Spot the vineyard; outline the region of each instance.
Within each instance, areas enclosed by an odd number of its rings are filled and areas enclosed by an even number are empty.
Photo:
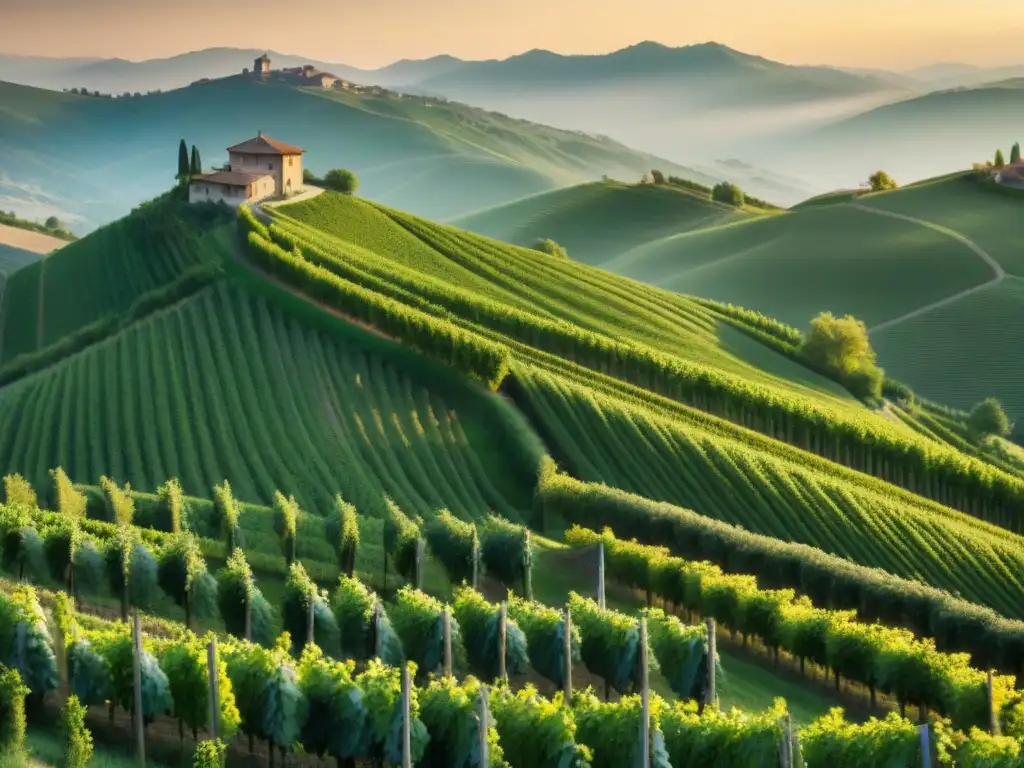
[[[830,394],[837,387],[730,328],[724,334],[715,313],[694,301],[611,277],[607,273],[491,241],[385,209],[360,211],[372,205],[338,196],[324,195],[274,212],[277,223],[250,239],[251,251],[261,263],[288,265],[306,289],[319,297],[358,287],[376,292],[378,302],[395,301],[509,346],[522,358],[532,361],[538,353],[553,355],[726,418],[955,507],[995,520],[1014,520],[1024,503],[1024,481],[930,439],[855,403]],[[391,245],[411,233],[431,249],[394,253]],[[527,312],[501,299],[510,290],[535,307]],[[802,384],[767,373],[803,370]],[[762,364],[762,369],[725,350],[725,343]],[[447,261],[444,281],[430,275],[438,260]],[[495,285],[497,293],[480,294],[474,284]],[[453,286],[449,280],[459,271],[467,275]]]
[[[418,515],[443,506],[470,519],[490,509],[515,519],[529,505],[539,454],[517,414],[458,379],[365,332],[339,323],[347,338],[326,331],[307,333],[299,318],[266,300],[222,283],[158,314],[38,375],[26,378],[0,392],[0,423],[5,424],[0,452],[1,465],[43,487],[49,468],[62,465],[75,481],[90,483],[103,474],[151,492],[168,477],[178,477],[188,495],[209,497],[211,487],[228,477],[239,498],[270,505],[276,488],[293,495],[309,510],[328,510],[339,491],[365,511],[380,513],[385,494]]]
[[[751,213],[718,203],[684,190],[662,185],[634,186],[611,181],[581,185],[544,193],[456,219],[452,222],[455,226],[518,245],[530,247],[540,238],[551,238],[566,248],[574,261],[599,267],[618,255],[642,244],[684,232],[715,226],[751,217]]]
[[[0,366],[5,366],[20,355],[36,352],[78,334],[109,324],[132,312],[140,301],[153,300],[154,294],[220,263],[231,247],[215,230],[204,232],[203,227],[229,218],[225,212],[196,210],[163,202],[144,205],[131,216],[102,228],[98,232],[22,269],[9,278],[0,316],[3,346],[0,352]]]
[[[1024,542],[1007,532],[958,513],[931,505],[915,504],[871,484],[842,479],[702,429],[660,417],[550,376],[521,373],[516,377],[523,395],[521,402],[557,459],[576,477],[617,487],[658,501],[666,501],[765,536],[805,544],[867,566],[944,589],[1017,618],[1024,618],[1018,597],[1024,586],[1019,577],[1024,571]]]

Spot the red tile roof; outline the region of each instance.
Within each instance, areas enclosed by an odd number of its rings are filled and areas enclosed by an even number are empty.
[[[304,149],[261,135],[237,145],[230,147],[226,151],[244,154],[269,155],[295,155],[305,153]]]

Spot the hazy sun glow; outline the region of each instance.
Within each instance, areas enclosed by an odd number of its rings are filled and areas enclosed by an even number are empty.
[[[467,58],[502,58],[536,47],[567,53],[602,53],[650,38],[674,46],[714,40],[745,51],[793,64],[824,63],[849,66],[908,67],[944,60],[994,65],[1017,62],[1023,23],[1020,0],[776,0],[732,0],[726,3],[703,0],[520,0],[510,3],[499,0],[310,0],[297,4],[268,0],[179,0],[171,4],[143,0],[2,0],[0,52],[27,55],[120,57],[135,60],[167,56],[213,46],[260,47],[363,67],[381,66],[399,58],[419,58],[445,53]]]

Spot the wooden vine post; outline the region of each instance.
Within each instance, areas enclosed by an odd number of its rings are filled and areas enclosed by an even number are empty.
[[[717,702],[716,679],[716,662],[717,658],[716,635],[716,627],[714,619],[709,617],[706,622],[708,640],[707,681],[706,699],[705,704],[713,707]]]
[[[795,758],[793,744],[793,737],[792,720],[791,715],[788,713],[780,719],[780,723],[782,730],[782,735],[779,752],[780,752],[780,762],[781,768],[795,768]]]
[[[423,538],[418,538],[416,543],[415,558],[415,586],[417,590],[422,590],[423,586],[423,569],[425,557],[425,542]]]
[[[315,618],[314,613],[315,595],[310,595],[310,599],[307,616],[307,631],[306,644],[312,644],[315,642]]]
[[[452,677],[452,647],[451,624],[451,607],[445,606],[442,613],[443,631],[443,673],[445,677]]]
[[[648,643],[646,618],[640,618],[640,659],[641,693],[641,764],[642,768],[649,768],[650,764],[650,701]]]
[[[488,692],[485,685],[481,685],[479,690],[478,707],[478,732],[480,757],[479,766],[485,768],[490,765],[489,758],[489,747],[488,738],[490,723],[488,699]]]
[[[479,540],[474,536],[472,556],[472,587],[475,591],[479,589],[480,566],[480,553]]]
[[[141,668],[142,640],[141,626],[138,608],[134,608],[132,614],[132,624],[131,629],[132,633],[134,700],[133,716],[136,735],[136,750],[138,763],[142,768],[146,766],[142,691]]]
[[[217,644],[215,635],[208,643],[207,652],[209,700],[209,713],[210,733],[213,740],[220,738],[219,684]]]
[[[598,544],[598,573],[597,596],[598,607],[605,610],[605,570],[604,543],[603,541]]]
[[[244,639],[248,642],[252,642],[252,604],[251,593],[245,603],[245,618]]]
[[[498,635],[499,645],[499,653],[498,666],[500,679],[505,680],[507,677],[506,656],[507,652],[507,602],[502,601],[499,611],[499,631]]]
[[[402,666],[402,768],[412,768],[411,735],[411,683],[408,663]]]
[[[930,723],[925,723],[918,726],[921,749],[922,761],[922,768],[932,768],[932,751],[930,729]]]
[[[987,703],[989,719],[989,733],[995,736],[1000,735],[1000,727],[994,699],[993,672],[990,668],[987,673]]]
[[[563,644],[563,689],[564,699],[567,706],[571,706],[572,702],[572,653],[571,614],[570,609],[567,605],[564,610],[564,616],[563,625],[564,631]]]
[[[379,600],[375,600],[373,614],[373,657],[380,658],[382,649],[381,628],[381,606]]]

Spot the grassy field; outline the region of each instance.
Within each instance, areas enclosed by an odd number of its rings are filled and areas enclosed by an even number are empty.
[[[327,511],[337,491],[367,511],[379,509],[386,492],[408,511],[423,514],[445,505],[461,516],[477,517],[489,508],[516,518],[516,510],[529,507],[530,479],[517,473],[516,439],[505,439],[516,419],[491,396],[473,392],[470,385],[426,368],[407,375],[400,350],[354,328],[347,340],[305,328],[300,320],[260,298],[221,284],[41,373],[0,391],[0,423],[7,425],[0,464],[42,485],[49,468],[62,465],[75,481],[95,482],[103,473],[141,490],[153,490],[169,476],[179,477],[187,493],[207,497],[213,485],[228,477],[240,499],[270,503],[276,488],[295,495],[306,508]]]
[[[522,246],[531,247],[539,238],[551,238],[567,249],[573,261],[599,266],[640,245],[680,233],[747,219],[756,215],[753,211],[738,209],[711,201],[702,195],[671,186],[629,185],[618,182],[597,182],[545,193],[459,218],[451,222],[455,226]]]
[[[637,248],[604,265],[610,270],[672,290],[746,306],[803,329],[818,312],[853,313],[870,326],[901,315],[990,279],[992,271],[962,244],[952,238],[920,226],[844,206],[834,205],[817,207],[763,219],[685,234]],[[919,279],[926,269],[928,280]]]

